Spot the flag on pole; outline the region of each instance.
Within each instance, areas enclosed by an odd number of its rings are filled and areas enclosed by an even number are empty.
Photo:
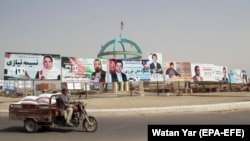
[[[121,23],[121,30],[123,30],[124,24],[122,20]]]

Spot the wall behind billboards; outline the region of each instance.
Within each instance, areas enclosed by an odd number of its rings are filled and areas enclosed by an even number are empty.
[[[60,80],[61,72],[61,62],[60,55],[56,54],[44,54],[26,53],[22,53],[7,52],[5,53],[4,80],[21,80],[25,79],[38,80],[44,79],[42,80]],[[44,58],[46,55],[47,65],[43,63],[45,58]],[[51,68],[45,67],[50,64]]]

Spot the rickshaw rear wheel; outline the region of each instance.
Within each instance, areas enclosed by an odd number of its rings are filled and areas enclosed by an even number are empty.
[[[26,119],[24,122],[24,127],[27,132],[32,133],[37,132],[39,127],[37,121],[36,123],[34,119]]]

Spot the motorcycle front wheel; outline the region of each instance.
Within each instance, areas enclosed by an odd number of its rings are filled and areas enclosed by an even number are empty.
[[[98,127],[98,123],[95,117],[91,116],[88,116],[89,121],[88,123],[88,120],[85,118],[82,124],[82,127],[84,131],[91,132],[95,132],[96,131]]]

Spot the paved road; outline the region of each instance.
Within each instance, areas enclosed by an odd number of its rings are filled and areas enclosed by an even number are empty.
[[[38,141],[65,141],[72,140],[103,141],[147,141],[147,128],[148,124],[153,124],[176,125],[190,125],[221,124],[233,125],[244,124],[250,124],[250,110],[245,111],[238,111],[220,112],[184,113],[176,113],[154,114],[146,114],[124,115],[102,115],[96,117],[98,121],[99,125],[98,130],[94,133],[81,132],[79,128],[74,128],[74,131],[70,128],[65,128],[63,129],[59,128],[53,129],[49,131],[44,131],[40,130],[38,133],[34,133],[29,134],[24,132],[23,123],[20,121],[8,121],[7,113],[3,113],[0,117],[0,132],[1,140],[7,141],[12,141],[16,140],[21,141],[33,140]]]

